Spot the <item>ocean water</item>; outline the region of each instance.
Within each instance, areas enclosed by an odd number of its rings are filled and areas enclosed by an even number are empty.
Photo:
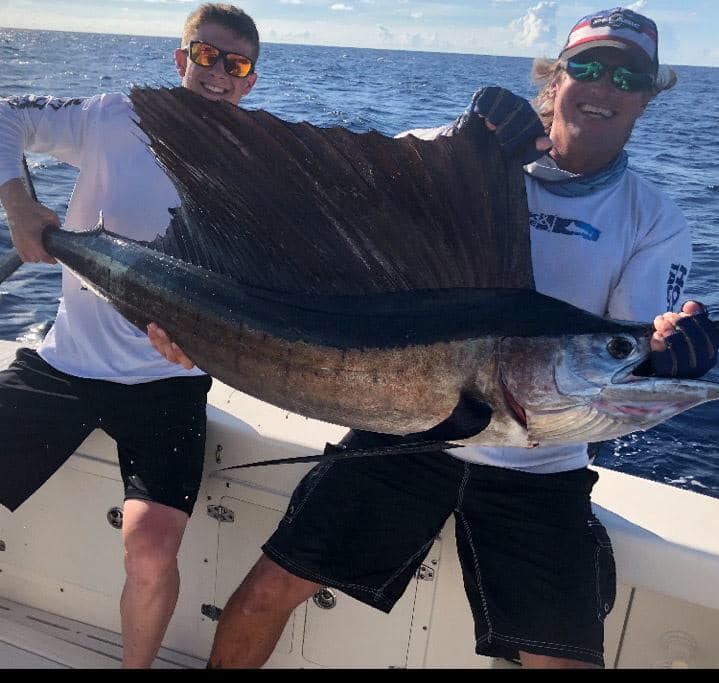
[[[265,44],[258,65],[259,81],[242,106],[266,110],[291,121],[307,120],[320,126],[341,125],[360,132],[372,128],[389,135],[414,127],[439,125],[453,120],[468,104],[474,91],[485,85],[500,84],[530,99],[536,92],[529,79],[531,60],[522,58]],[[631,165],[667,192],[683,210],[692,229],[695,256],[686,296],[699,298],[719,314],[717,266],[719,247],[719,134],[719,106],[715,96],[719,89],[719,68],[677,66],[678,86],[656,99],[638,123],[628,147]],[[84,96],[101,92],[126,91],[133,85],[173,85],[178,82],[173,60],[176,39],[0,29],[0,97],[21,94]],[[596,464],[719,498],[719,403],[703,405],[651,430],[602,444]],[[60,294],[60,267],[27,264],[0,286],[0,338],[36,343],[54,318]],[[63,218],[76,176],[75,169],[44,155],[27,155],[39,199]],[[11,247],[5,216],[0,209],[0,255]],[[714,369],[708,378],[719,382],[719,370]]]

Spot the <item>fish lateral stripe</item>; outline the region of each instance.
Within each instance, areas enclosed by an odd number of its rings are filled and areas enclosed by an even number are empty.
[[[205,313],[237,326],[246,326],[291,342],[301,342],[337,348],[402,348],[412,344],[425,346],[480,337],[528,337],[586,333],[646,332],[648,328],[594,316],[568,304],[529,290],[487,289],[455,289],[376,293],[361,295],[314,295],[263,290],[228,281],[220,275],[150,250],[145,243],[137,243],[101,230],[79,233],[55,230],[46,241],[49,249],[75,270],[82,270],[67,254],[69,242],[78,251],[83,248],[102,256],[106,272],[133,272],[151,288],[153,277],[179,300],[188,298],[202,305]]]

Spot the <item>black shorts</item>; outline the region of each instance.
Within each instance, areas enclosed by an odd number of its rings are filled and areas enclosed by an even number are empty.
[[[125,490],[125,499],[139,499],[160,503],[191,514],[201,482],[206,432],[206,397],[212,381],[208,376],[172,378],[132,385],[74,377],[58,371],[29,349],[20,349],[10,367],[0,373],[0,503],[13,511],[35,492],[60,467],[95,428],[101,428],[117,442],[119,462]]]
[[[591,511],[590,493],[598,475],[589,468],[553,474],[534,474],[464,462],[441,452],[423,454],[362,457],[317,464],[302,480],[292,496],[285,516],[263,550],[272,560],[296,576],[336,589],[388,613],[408,586],[450,514],[455,514],[457,546],[465,587],[474,618],[477,654],[517,660],[519,651],[589,662],[603,667],[603,622],[614,603],[616,583],[613,553],[607,532]],[[386,438],[362,432],[352,435],[351,446],[359,448],[386,442]]]

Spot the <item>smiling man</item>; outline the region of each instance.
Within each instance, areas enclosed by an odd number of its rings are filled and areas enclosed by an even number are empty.
[[[535,272],[538,290],[602,315],[620,319],[650,319],[662,310],[671,312],[655,318],[654,350],[665,351],[664,338],[676,331],[674,325],[682,315],[675,312],[686,281],[691,259],[691,239],[686,221],[675,203],[656,187],[628,168],[628,156],[624,149],[635,124],[656,95],[675,86],[676,76],[669,67],[658,68],[658,29],[652,20],[628,9],[614,8],[583,17],[572,29],[557,60],[537,59],[533,67],[533,79],[542,88],[534,104],[554,145],[549,154],[526,167]],[[690,302],[685,313],[695,313],[701,308]],[[663,371],[663,356],[656,359]]]
[[[203,11],[194,13],[185,25],[182,38],[182,46],[175,51],[176,66],[184,87],[197,93],[210,100],[223,100],[236,104],[253,88],[257,78],[254,68],[259,53],[259,44],[253,35],[241,35],[236,32],[234,27],[205,19],[213,16],[206,6]]]
[[[643,34],[632,27],[626,28],[619,22],[593,24],[580,23],[572,32],[567,46],[562,52],[559,60],[553,63],[554,74],[545,96],[552,109],[551,135],[554,146],[550,156],[563,170],[583,175],[594,173],[619,158],[635,124],[656,92],[658,69],[656,58],[648,53],[634,41],[640,40]],[[628,22],[629,10],[612,15]],[[647,32],[651,31],[651,24],[645,19],[643,25]],[[649,42],[653,34],[647,33],[643,37]],[[621,40],[617,35],[621,33],[629,34]]]
[[[0,503],[14,511],[56,471],[94,428],[101,427],[116,440],[125,493],[123,525],[126,580],[120,604],[124,667],[150,667],[176,605],[179,588],[177,553],[199,489],[204,459],[206,395],[212,381],[202,371],[184,369],[168,362],[154,350],[146,337],[63,267],[63,296],[55,323],[37,351],[19,349],[16,361],[0,375],[0,424],[2,428],[2,450],[0,454]],[[102,210],[106,229],[134,239],[149,240],[166,231],[170,218],[169,209],[180,205],[179,195],[142,140],[128,97],[117,92],[87,98],[17,97],[0,100],[0,198],[7,212],[13,241],[23,261],[54,262],[40,241],[44,226],[61,224],[57,214],[29,198],[19,177],[23,150],[49,154],[81,170],[67,211],[66,230],[92,229]],[[174,59],[183,86],[209,99],[238,104],[251,90],[257,77],[254,70],[261,46],[254,20],[232,4],[203,4],[189,15]]]

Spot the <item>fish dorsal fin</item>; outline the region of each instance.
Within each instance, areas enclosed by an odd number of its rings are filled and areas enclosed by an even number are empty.
[[[320,128],[307,123],[288,123],[264,111],[248,111],[224,102],[212,102],[184,88],[134,88],[131,97],[140,127],[147,134],[154,154],[178,190],[183,205],[174,212],[167,234],[155,241],[154,247],[245,284],[274,291],[340,294],[456,288],[533,288],[527,206],[521,165],[504,163],[494,136],[477,117],[472,117],[453,134],[428,141],[409,136],[397,139],[373,132],[358,134],[343,128]]]

